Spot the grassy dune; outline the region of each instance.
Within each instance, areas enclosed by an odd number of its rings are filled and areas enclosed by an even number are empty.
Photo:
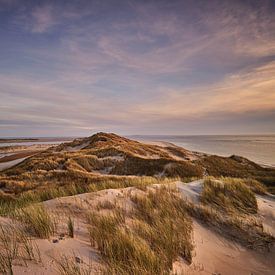
[[[191,152],[179,147],[162,147],[155,145],[148,145],[112,134],[100,133],[88,138],[78,139],[69,143],[65,143],[29,158],[17,165],[0,173],[1,202],[11,198],[16,198],[25,192],[36,191],[44,194],[46,199],[48,190],[52,190],[52,193],[57,193],[61,190],[72,189],[73,186],[79,189],[89,190],[89,186],[91,185],[109,181],[120,181],[124,182],[127,177],[138,176],[165,177],[173,178],[176,177],[184,178],[189,177],[202,177],[206,175],[243,178],[248,178],[265,183],[271,191],[275,180],[275,169],[268,168],[264,168],[244,158],[233,156],[229,158],[215,156],[199,155]],[[49,195],[48,198],[56,197],[54,195]],[[68,190],[63,193],[72,194]]]
[[[31,204],[48,200],[55,198],[75,195],[89,192],[93,192],[105,189],[115,189],[135,186],[136,187],[142,189],[149,185],[163,183],[161,184],[165,184],[176,180],[175,178],[165,178],[159,179],[152,177],[107,177],[109,178],[102,177],[95,178],[89,183],[81,183],[77,184],[73,183],[68,183],[58,186],[46,186],[42,189],[35,189],[20,193],[16,196],[2,192],[0,192],[0,215],[4,216],[10,214],[19,209]]]
[[[275,241],[275,238],[268,233],[264,231],[262,223],[257,215],[257,210],[258,210],[256,198],[251,186],[252,185],[250,180],[246,180],[230,178],[221,178],[217,179],[209,178],[204,181],[203,188],[200,198],[201,204],[193,204],[185,201],[183,207],[187,209],[188,213],[195,218],[211,227],[215,231],[230,239],[234,240],[251,249],[260,250],[269,250]],[[258,182],[255,187],[259,187]]]
[[[209,178],[204,181],[202,192],[199,199],[200,203],[195,204],[181,197],[181,193],[167,181],[153,186],[148,182],[136,181],[137,187],[129,189],[125,192],[118,193],[111,199],[100,200],[94,204],[90,204],[82,218],[88,231],[90,243],[93,249],[99,252],[102,259],[100,274],[170,274],[176,261],[180,261],[190,264],[194,255],[193,232],[193,219],[208,226],[213,231],[250,249],[265,251],[270,249],[275,240],[272,236],[264,231],[261,221],[257,218],[257,206],[255,194],[252,190],[253,182],[240,179],[222,178]],[[26,266],[30,262],[39,262],[39,250],[32,238],[44,239],[56,236],[58,227],[66,231],[66,238],[74,238],[76,217],[68,214],[62,227],[57,226],[57,222],[51,213],[41,204],[31,202],[29,206],[23,205],[13,208],[12,212],[5,213],[20,227],[2,228],[3,235],[0,230],[0,271],[11,272],[14,263],[20,262]],[[59,274],[91,274],[93,267],[87,263],[82,263],[80,258],[70,257],[61,254],[60,257],[55,258],[54,263]],[[100,195],[96,194],[90,200]],[[125,194],[118,197],[117,194]]]
[[[213,207],[224,210],[226,212],[234,212],[249,213],[253,214],[257,213],[257,203],[256,198],[253,192],[242,181],[230,180],[215,180],[210,178],[204,179],[203,187],[203,191],[201,195],[201,199],[202,203],[206,205],[210,205]]]
[[[190,218],[187,213],[180,207],[181,203],[181,199],[176,195],[174,190],[163,187],[152,191],[148,191],[143,195],[132,196],[133,209],[130,213],[126,213],[124,209],[117,207],[112,211],[106,215],[94,212],[89,215],[88,219],[91,244],[99,250],[107,265],[107,268],[104,273],[113,274],[168,274],[172,269],[172,264],[179,257],[183,257],[189,264],[192,260],[192,223]]]

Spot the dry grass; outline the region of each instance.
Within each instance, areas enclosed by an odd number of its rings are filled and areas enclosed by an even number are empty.
[[[39,250],[35,243],[30,239],[22,229],[13,227],[14,226],[6,225],[7,226],[0,225],[0,272],[3,274],[13,274],[13,266],[14,262],[22,264],[27,266],[28,261],[32,261],[39,262],[41,261],[40,254]]]
[[[158,258],[153,252],[145,241],[135,235],[129,230],[122,226],[124,223],[122,219],[115,214],[103,216],[93,214],[89,218],[90,226],[90,237],[92,246],[96,246],[101,253],[108,266],[104,273],[119,274],[160,274],[161,264]]]
[[[181,207],[181,200],[174,190],[163,188],[158,188],[154,191],[147,191],[144,196],[139,196],[131,197],[134,209],[128,218],[124,210],[120,208],[106,215],[95,213],[91,213],[88,218],[91,245],[97,248],[101,253],[107,265],[106,273],[117,274],[167,274],[171,271],[173,262],[179,257],[184,258],[187,262],[191,262],[193,245],[192,244],[192,224],[191,220],[187,214]]]
[[[127,175],[144,176],[154,176],[158,175],[170,177],[178,177],[182,178],[191,177],[202,177],[205,171],[208,175],[220,177],[221,176],[256,179],[270,186],[271,191],[274,184],[275,176],[275,169],[262,167],[241,157],[233,156],[228,158],[215,156],[198,156],[193,155],[194,160],[188,160],[192,153],[180,148],[168,147],[165,148],[154,145],[148,145],[111,134],[99,133],[91,137],[77,140],[67,144],[61,144],[55,148],[51,148],[46,151],[29,158],[14,167],[0,173],[0,186],[7,195],[16,199],[23,193],[37,190],[41,195],[41,200],[50,199],[57,196],[56,191],[62,189],[69,189],[73,186],[80,186],[80,189],[87,190],[89,185],[97,184],[103,176],[107,180],[107,173],[109,178],[120,175],[122,182]],[[71,151],[72,146],[80,146],[81,150]],[[7,198],[0,194],[0,203]],[[179,157],[186,160],[178,160]],[[83,192],[79,189],[78,193]],[[175,158],[170,155],[174,154]],[[85,148],[81,147],[85,144]]]
[[[248,186],[244,180],[225,178],[213,179],[215,178],[207,178],[204,182],[201,197],[200,197],[202,204],[194,204],[189,202],[183,201],[182,206],[188,213],[199,221],[204,223],[223,236],[239,243],[251,249],[260,250],[269,250],[275,240],[271,235],[264,231],[262,223],[257,216],[257,204],[255,195]]]
[[[210,205],[218,209],[221,209],[225,211],[230,213],[235,211],[240,212],[246,214],[252,214],[257,213],[257,203],[255,195],[242,181],[227,178],[227,179],[216,180],[212,178],[208,178],[204,180],[203,186],[203,190],[200,198],[203,204]]]
[[[2,216],[11,215],[16,209],[20,209],[32,204],[48,200],[55,198],[75,195],[84,193],[93,192],[99,191],[105,189],[113,189],[129,187],[136,187],[142,189],[146,189],[146,186],[154,184],[162,183],[167,184],[173,181],[178,180],[173,178],[167,179],[168,178],[143,177],[98,177],[93,179],[90,183],[80,183],[78,184],[70,183],[60,186],[49,186],[46,188],[27,191],[20,194],[16,197],[5,193],[0,191],[0,215]]]
[[[76,258],[77,258],[81,260],[79,257],[75,257],[76,256],[69,257],[64,255],[59,258],[61,259],[55,259],[55,263],[58,271],[60,275],[88,275],[92,274],[92,270],[90,266],[83,263],[80,263],[76,261]]]
[[[68,235],[72,238],[74,238],[74,222],[70,216],[68,219],[67,225],[68,231]]]
[[[43,205],[39,204],[35,204],[24,208],[18,209],[15,213],[15,215],[16,219],[20,221],[25,227],[26,232],[27,232],[37,237],[42,238],[49,238],[55,231],[56,225],[53,219],[49,213],[47,211]]]
[[[235,179],[233,180],[237,180],[241,181],[249,188],[255,193],[261,195],[263,195],[267,194],[267,187],[258,181],[254,179]],[[232,181],[232,177],[230,180]],[[224,179],[225,181],[228,179]]]
[[[273,168],[262,167],[259,165],[245,158],[234,155],[230,157],[223,157],[213,155],[207,156],[194,161],[193,163],[200,166],[204,167],[207,174],[211,176],[218,177],[229,177],[246,179],[247,178],[251,179],[255,179],[259,181],[267,186],[274,186],[275,178],[275,169]]]
[[[162,174],[168,177],[203,177],[203,168],[193,164],[187,161],[177,161],[173,159],[169,158],[160,158],[154,159],[142,158],[138,156],[133,156],[131,155],[126,157],[124,161],[116,163],[116,164],[111,171],[112,174],[121,175],[139,175],[152,176]]]
[[[154,252],[161,251],[164,256],[162,260],[169,268],[172,268],[172,264],[178,256],[183,257],[186,261],[190,263],[192,259],[192,243],[191,241],[192,223],[187,213],[180,208],[183,200],[177,194],[176,190],[165,187],[160,187],[154,191],[150,191],[146,197],[132,197],[132,200],[135,204],[136,209],[135,216],[140,222],[136,228],[135,232],[150,243]],[[146,231],[146,226],[142,229],[142,224],[150,225],[150,231]]]
[[[258,181],[254,179],[250,178],[240,178],[224,177],[220,177],[219,180],[227,184],[241,184],[245,185],[252,191],[256,194],[263,195],[267,194],[267,188],[265,185]]]
[[[97,210],[104,209],[111,210],[116,208],[116,207],[115,203],[112,202],[108,200],[103,200],[105,201],[100,201],[97,205]]]
[[[263,251],[269,251],[273,245],[275,241],[274,237],[268,233],[264,231],[262,224],[256,217],[252,216],[240,216],[236,214],[225,215],[225,214],[212,207],[207,206],[198,204],[199,205],[193,205],[195,204],[185,202],[183,208],[187,210],[190,215],[198,220],[198,221],[208,225],[213,230],[220,234],[224,237],[239,243],[248,248],[251,249]]]

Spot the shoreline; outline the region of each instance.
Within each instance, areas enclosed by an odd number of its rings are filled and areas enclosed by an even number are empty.
[[[235,154],[223,155],[221,155],[213,153],[208,153],[200,151],[192,150],[186,148],[178,145],[174,143],[166,141],[156,140],[147,140],[137,139],[137,141],[142,142],[146,144],[153,145],[157,145],[161,147],[170,146],[174,146],[182,148],[201,155],[215,155],[225,157],[229,157]],[[254,160],[252,161],[264,168],[275,168],[275,164],[270,164],[264,163],[260,161],[254,161]],[[251,161],[252,160],[244,156],[237,154],[237,156],[238,156],[246,158]]]

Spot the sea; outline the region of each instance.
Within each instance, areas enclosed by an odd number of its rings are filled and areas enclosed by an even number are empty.
[[[174,143],[174,144],[185,148],[192,151],[202,152],[212,154],[223,156],[239,155],[247,158],[259,164],[266,166],[270,166],[275,167],[275,135],[198,135],[194,136],[168,135],[148,135],[144,136],[132,136],[132,138],[145,141],[162,141]]]

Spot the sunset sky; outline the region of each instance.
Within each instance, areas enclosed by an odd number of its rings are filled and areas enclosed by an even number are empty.
[[[0,136],[86,136],[98,131],[114,132],[121,134],[250,134],[275,133],[275,0],[241,1],[228,0],[136,1],[132,0],[94,1],[48,1],[0,0]]]

